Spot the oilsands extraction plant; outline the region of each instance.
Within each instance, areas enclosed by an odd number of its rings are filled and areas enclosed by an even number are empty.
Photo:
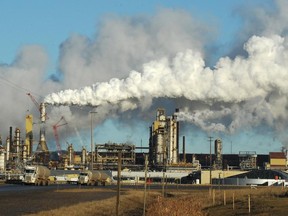
[[[185,152],[186,147],[185,136],[180,139],[180,132],[181,126],[177,118],[178,108],[171,116],[167,116],[164,108],[159,108],[156,112],[156,118],[149,128],[149,144],[144,147],[126,143],[113,143],[95,144],[91,142],[91,146],[95,146],[89,152],[84,146],[81,151],[74,151],[73,144],[69,144],[66,150],[61,149],[57,131],[57,127],[67,124],[63,116],[53,127],[57,151],[49,151],[46,143],[45,130],[45,122],[47,116],[44,103],[39,105],[40,117],[41,122],[39,140],[33,152],[33,116],[29,114],[26,117],[26,134],[21,136],[20,128],[16,128],[13,135],[13,128],[9,127],[9,135],[4,143],[0,141],[0,173],[3,178],[14,178],[20,178],[26,165],[42,165],[47,167],[51,170],[77,170],[76,174],[83,170],[110,170],[115,174],[118,164],[118,153],[121,152],[121,162],[123,170],[122,175],[123,179],[143,179],[144,175],[145,155],[148,155],[149,167],[149,178],[154,180],[155,182],[161,178],[164,172],[170,182],[175,182],[183,179],[182,183],[186,182],[208,184],[220,179],[230,178],[229,182],[231,185],[231,176],[249,172],[252,170],[262,170],[262,175],[267,170],[279,170],[283,171],[287,170],[287,150],[280,152],[272,152],[267,155],[259,155],[255,152],[247,151],[242,151],[237,154],[222,154],[223,144],[220,138],[213,140],[210,137],[210,153],[204,154],[194,154]],[[214,151],[211,150],[211,144],[214,145]],[[284,174],[281,178],[287,181]],[[182,144],[182,152],[179,151]]]

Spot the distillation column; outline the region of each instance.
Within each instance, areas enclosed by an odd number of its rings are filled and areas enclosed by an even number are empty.
[[[31,115],[27,115],[26,118],[26,135],[24,148],[26,148],[26,157],[28,158],[32,156],[33,146],[33,116]],[[23,158],[24,160],[24,155]]]
[[[46,104],[42,103],[40,105],[40,118],[41,122],[40,137],[39,146],[38,144],[37,151],[39,151],[48,152],[48,148],[46,142],[45,133],[45,129],[46,113],[45,105]]]

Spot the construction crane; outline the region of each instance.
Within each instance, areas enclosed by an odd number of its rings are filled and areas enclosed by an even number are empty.
[[[63,116],[62,116],[58,122],[52,126],[53,128],[55,138],[56,142],[56,145],[58,153],[59,158],[61,159],[62,155],[61,150],[61,146],[59,141],[59,137],[57,129],[58,128],[60,127],[68,124]],[[62,122],[64,123],[61,123]]]
[[[40,113],[40,119],[42,123],[46,121],[46,119],[48,119],[47,113],[46,113],[45,109],[45,105],[46,104],[42,103],[39,104],[31,93],[27,93],[27,94],[35,105],[39,111]]]

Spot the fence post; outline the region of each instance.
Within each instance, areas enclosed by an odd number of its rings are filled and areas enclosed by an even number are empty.
[[[233,206],[233,210],[235,210],[235,200],[234,191],[232,197]]]
[[[145,216],[146,210],[146,196],[147,180],[147,176],[148,162],[148,158],[146,154],[145,156],[145,176],[144,191],[144,197],[143,206],[144,204],[143,209],[143,216]]]
[[[165,195],[165,173],[163,169],[162,185],[162,196],[164,199]]]
[[[248,205],[249,213],[251,213],[251,198],[249,193],[248,198]]]
[[[213,207],[215,204],[215,189],[213,189]]]

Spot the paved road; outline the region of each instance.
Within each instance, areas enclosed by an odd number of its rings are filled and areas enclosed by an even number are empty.
[[[56,209],[64,206],[68,206],[83,202],[99,200],[108,198],[112,197],[116,195],[116,191],[110,190],[108,186],[106,191],[102,189],[105,187],[99,186],[96,189],[90,190],[93,187],[84,187],[82,186],[80,191],[74,191],[72,190],[68,192],[64,189],[78,188],[80,186],[64,184],[62,185],[36,186],[18,185],[0,185],[0,215],[19,216],[24,214],[35,213],[39,212],[39,211]]]

